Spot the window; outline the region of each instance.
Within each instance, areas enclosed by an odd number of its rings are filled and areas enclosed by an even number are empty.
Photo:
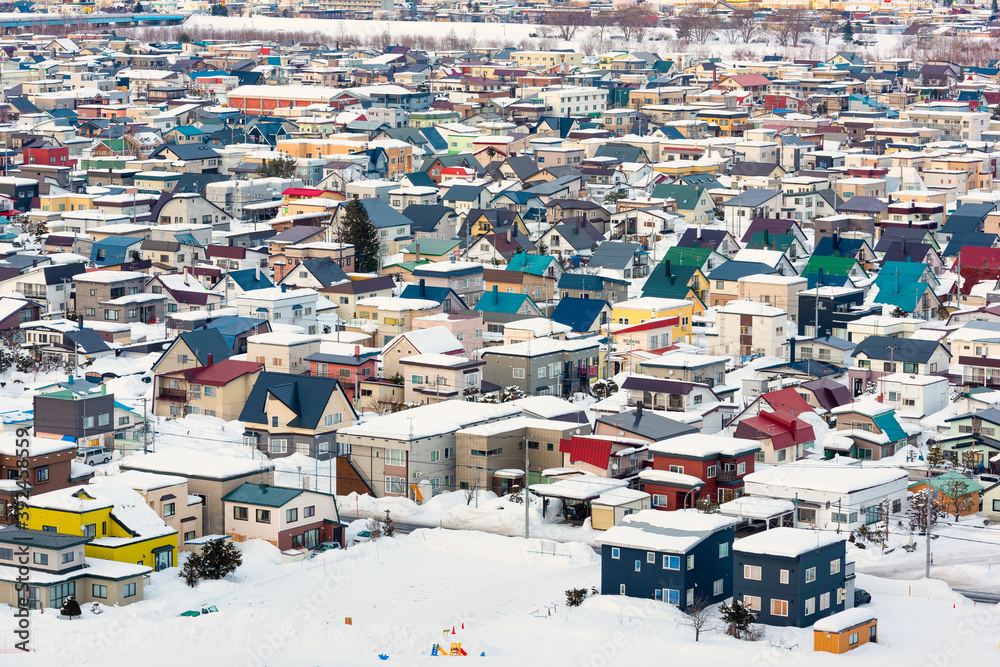
[[[620,594],[625,596],[626,590],[625,584],[621,584],[620,587]]]
[[[290,523],[298,521],[298,508],[293,508],[286,510],[286,523]]]
[[[655,507],[668,507],[668,495],[654,494],[652,496],[652,505]],[[1000,503],[1000,499],[994,502],[996,503]]]
[[[761,566],[744,565],[744,579],[750,580],[761,581]]]
[[[547,377],[547,368],[546,366],[542,366],[538,368],[537,373],[537,377],[539,378],[543,378]]]
[[[88,524],[84,526],[84,537],[96,537],[96,523],[94,524]]]
[[[788,617],[788,602],[784,600],[772,599],[771,604],[771,614],[777,616]]]
[[[36,470],[36,476],[37,482],[44,482],[48,481],[49,477],[49,469],[46,465],[46,467],[41,467]]]
[[[758,612],[761,610],[761,598],[758,596],[743,595],[743,602],[750,610]]]
[[[270,510],[256,509],[256,523],[270,523]]]
[[[6,548],[0,547],[0,560],[13,560],[13,548]]]
[[[203,386],[204,395],[207,397],[216,397],[216,388],[212,386]]]
[[[669,469],[670,472],[683,474],[684,472],[684,466],[671,465],[670,464]]]
[[[136,596],[136,583],[129,583],[124,585],[123,590],[123,597],[127,598]]]
[[[805,608],[804,615],[807,616],[811,615],[815,613],[815,598],[812,597],[805,600]]]
[[[196,531],[189,531],[184,533],[183,538],[184,542],[187,542],[192,540],[196,538]]]
[[[812,567],[805,570],[805,583],[813,583],[816,579],[816,567]]]
[[[94,426],[94,417],[84,417],[82,421],[84,429],[93,428]]]
[[[859,633],[853,633],[849,635],[849,643],[851,646],[856,645],[859,643]]]
[[[92,597],[102,599],[107,599],[107,585],[92,584]]]
[[[869,525],[881,521],[882,517],[882,513],[880,507],[877,505],[865,509],[865,523]]]
[[[662,600],[670,604],[679,604],[679,591],[672,589],[663,589],[662,594]]]
[[[304,508],[303,514],[304,518],[310,518],[315,516],[315,506],[308,506]]]
[[[724,595],[724,579],[714,580],[713,589],[713,595],[715,596]]]
[[[386,476],[385,483],[386,494],[391,494],[400,495],[404,493],[405,487],[405,479],[403,478]]]
[[[815,524],[816,520],[816,510],[808,508],[799,508],[798,513],[798,517],[800,522]]]
[[[163,505],[163,518],[171,517],[175,515],[175,503],[168,503]]]
[[[694,569],[694,555],[692,554],[687,556],[687,569],[690,570]]]
[[[715,478],[717,473],[717,467],[714,465],[709,465],[706,470],[706,478]]]
[[[719,544],[719,558],[723,558],[728,557],[729,553],[729,542],[724,542]]]
[[[620,549],[614,546],[611,550],[611,558],[614,559],[619,559],[620,557]]]
[[[680,570],[680,556],[663,555],[663,569],[676,570]]]
[[[779,582],[782,584],[789,584],[789,570],[785,569],[781,569],[779,573]]]
[[[744,462],[740,462],[738,463],[737,464],[737,476],[744,475],[746,471],[746,463]]]
[[[400,466],[404,466],[406,454],[405,450],[397,449],[386,449],[386,465]]]
[[[641,560],[635,560],[634,567],[634,571],[639,572],[641,572]]]
[[[686,605],[694,605],[694,590],[692,587],[691,589],[687,589],[686,594]]]
[[[513,368],[513,378],[518,379],[525,379],[525,370],[522,368]]]
[[[67,582],[62,584],[56,585],[49,588],[49,606],[56,609],[61,608],[67,596],[75,595],[75,582]]]
[[[830,605],[830,594],[831,593],[827,592],[820,595],[820,609],[823,610],[828,609]]]
[[[272,439],[270,445],[271,443],[271,452],[277,454],[283,454],[287,453],[287,439]]]
[[[839,559],[835,559],[830,561],[830,574],[834,575],[839,573],[841,569],[841,563]]]
[[[61,563],[66,564],[74,561],[75,557],[75,553],[71,551],[70,552],[66,552],[62,554],[61,559]]]

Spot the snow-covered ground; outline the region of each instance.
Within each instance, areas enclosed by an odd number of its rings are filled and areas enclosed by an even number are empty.
[[[420,529],[414,533],[325,554],[301,563],[280,564],[277,549],[255,540],[241,545],[245,563],[230,580],[204,583],[188,589],[172,570],[154,574],[145,602],[92,615],[87,604],[82,618],[68,622],[51,613],[32,615],[35,654],[3,656],[3,664],[56,666],[105,664],[258,666],[375,665],[383,654],[390,664],[421,665],[440,664],[440,657],[430,657],[433,644],[458,642],[474,662],[483,654],[490,664],[506,664],[513,660],[532,665],[622,665],[632,661],[689,664],[709,660],[716,664],[820,667],[848,662],[853,665],[942,665],[952,659],[987,665],[997,657],[997,609],[974,605],[935,581],[902,582],[858,575],[858,586],[872,593],[871,609],[879,620],[879,644],[863,646],[845,658],[812,652],[812,629],[768,628],[764,642],[739,642],[712,628],[696,643],[679,610],[660,602],[617,596],[589,597],[580,608],[565,607],[565,590],[600,586],[600,562],[592,549],[577,543],[554,555],[538,553],[529,541],[480,533]],[[211,604],[220,612],[196,618],[179,617],[182,612]],[[14,619],[10,613],[0,615],[0,636],[9,639]]]

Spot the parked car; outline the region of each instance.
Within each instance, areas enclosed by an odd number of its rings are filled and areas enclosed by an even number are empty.
[[[855,589],[855,595],[854,606],[856,607],[865,604],[871,603],[871,595],[866,591],[862,589]]]
[[[988,473],[979,475],[977,480],[983,487],[988,487],[994,484],[1000,483],[1000,476],[993,474]]]
[[[353,544],[356,545],[364,543],[371,541],[372,537],[371,531],[367,530],[361,530],[358,534],[353,540]]]
[[[77,461],[91,466],[108,463],[113,459],[113,452],[105,447],[95,446],[79,448],[76,455]]]
[[[321,542],[313,551],[313,555],[332,550],[338,550],[342,548],[341,544],[337,542],[331,541]]]

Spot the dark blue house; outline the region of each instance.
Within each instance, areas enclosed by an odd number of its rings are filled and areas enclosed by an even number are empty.
[[[683,610],[702,598],[710,604],[720,603],[732,595],[734,519],[715,514],[706,514],[693,509],[668,512],[645,510],[627,516],[617,525],[608,530],[603,538],[598,541],[602,549],[602,595],[618,595],[659,600],[676,605]]]
[[[846,559],[846,536],[836,532],[784,527],[764,531],[738,540],[734,546],[734,572],[733,595],[757,614],[757,622],[767,625],[801,627],[807,627],[819,620],[853,606],[853,562],[849,571]]]

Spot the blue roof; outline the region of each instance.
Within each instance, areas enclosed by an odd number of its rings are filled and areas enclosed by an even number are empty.
[[[914,262],[899,262],[891,261],[885,263],[875,280],[875,284],[878,288],[878,293],[873,300],[874,303],[896,306],[906,312],[915,312],[920,299],[927,290],[928,284],[920,281],[921,276],[928,270],[927,264]]]
[[[846,238],[842,238],[838,237],[836,247],[834,245],[834,240],[832,236],[824,236],[817,244],[812,254],[823,256],[833,256],[838,255],[844,257],[856,257],[858,253],[864,246],[866,242],[864,239]]]
[[[410,227],[412,224],[411,220],[382,200],[375,198],[368,198],[359,200],[363,207],[364,207],[375,227],[379,229],[393,227]]]
[[[233,353],[232,347],[228,344],[220,331],[212,328],[206,328],[183,333],[178,336],[195,355],[200,365],[207,365],[209,355],[213,356],[213,363],[228,359]]]
[[[609,288],[613,285],[627,285],[628,281],[605,277],[599,275],[585,274],[563,273],[557,285],[559,289],[593,291],[601,291],[605,289],[606,283],[610,283]]]
[[[600,315],[602,309],[608,305],[605,300],[570,297],[563,297],[551,315],[552,321],[569,326],[573,332],[589,332]]]
[[[553,257],[546,255],[538,255],[520,252],[515,254],[511,259],[505,270],[512,271],[519,271],[542,277],[550,265],[555,261]]]
[[[742,261],[727,261],[712,271],[708,278],[711,280],[717,280],[734,281],[746,276],[761,274],[776,274],[777,270],[775,268],[763,263]]]
[[[467,308],[467,306],[462,298],[449,287],[444,287],[414,284],[408,284],[400,294],[400,298],[425,299],[437,302],[442,304],[452,293],[459,300],[462,308]]]
[[[131,246],[136,246],[142,242],[142,238],[124,237],[109,237],[94,243],[91,250],[90,260],[100,266],[105,266],[121,264],[129,260]]]
[[[274,284],[268,276],[263,272],[259,272],[259,278],[257,269],[242,269],[244,270],[230,271],[227,275],[242,289],[246,291],[274,287]]]
[[[266,371],[260,373],[245,403],[238,420],[254,424],[268,424],[268,419],[265,408],[268,399],[272,398],[279,401],[296,415],[286,426],[290,428],[316,429],[320,424],[320,420],[332,395],[339,389],[338,381],[334,378],[296,375]]]
[[[506,293],[495,291],[489,291],[484,293],[474,308],[474,310],[478,310],[484,312],[490,312],[516,314],[526,302],[533,306],[536,310],[538,306],[528,294]]]
[[[179,233],[174,235],[177,242],[183,245],[194,246],[201,246],[197,239],[190,233]]]
[[[269,329],[269,322],[267,319],[236,316],[231,315],[218,317],[206,322],[205,325],[208,329],[214,329],[218,331],[231,349],[235,349],[236,341],[237,337],[250,331],[255,330],[259,327],[266,324]]]
[[[849,276],[843,275],[837,275],[824,272],[821,281],[819,272],[812,272],[810,273],[803,273],[800,277],[806,278],[808,282],[808,289],[812,289],[818,286],[823,287],[854,287],[855,285]]]

